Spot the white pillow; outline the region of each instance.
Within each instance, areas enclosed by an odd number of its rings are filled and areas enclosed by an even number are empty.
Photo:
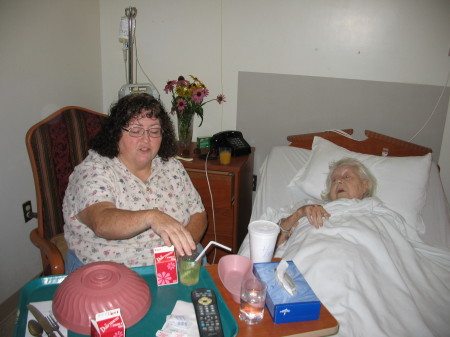
[[[311,155],[308,161],[291,181],[289,186],[297,185],[314,198],[320,199],[320,195],[325,188],[325,183],[329,170],[329,166],[331,162],[347,157],[355,158],[362,162],[372,173],[377,180],[377,189],[376,196],[380,198],[387,207],[395,211],[404,217],[407,223],[418,231],[423,233],[425,228],[421,213],[426,201],[426,194],[431,164],[431,153],[424,156],[398,157],[386,157],[363,154],[350,151],[320,137],[314,137]]]

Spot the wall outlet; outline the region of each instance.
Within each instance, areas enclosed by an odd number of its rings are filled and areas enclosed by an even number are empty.
[[[252,182],[252,191],[256,191],[257,181],[257,175],[253,175]]]
[[[29,221],[34,217],[34,212],[33,214],[32,208],[31,201],[26,201],[28,202],[23,203],[22,207],[23,209],[23,213],[25,221],[25,223]]]

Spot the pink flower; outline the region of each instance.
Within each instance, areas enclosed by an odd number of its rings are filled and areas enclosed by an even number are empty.
[[[176,81],[176,85],[179,86],[188,86],[190,84],[189,81],[185,80],[186,79],[182,76],[179,76],[178,79],[178,81]]]
[[[193,92],[192,97],[192,101],[193,101],[198,104],[202,102],[203,98],[205,97],[205,93],[203,89],[197,89]]]
[[[220,104],[224,102],[226,102],[225,95],[221,94],[219,94],[216,99],[216,101]]]
[[[168,81],[164,89],[164,90],[166,93],[167,94],[173,90],[175,85],[178,82],[174,81]]]
[[[182,113],[184,109],[187,105],[187,101],[185,99],[181,98],[180,97],[177,101],[177,110],[181,113]]]

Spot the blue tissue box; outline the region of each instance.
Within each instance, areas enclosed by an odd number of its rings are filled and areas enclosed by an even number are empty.
[[[275,270],[280,262],[258,263],[254,263],[254,274],[259,278],[264,281],[267,285],[266,306],[272,317],[274,323],[286,323],[315,320],[319,320],[321,303],[293,262],[288,260],[288,267],[287,272],[296,285],[297,293],[292,297],[278,282],[275,275]]]

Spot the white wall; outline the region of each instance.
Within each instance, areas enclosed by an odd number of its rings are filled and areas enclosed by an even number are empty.
[[[135,0],[132,5],[138,8],[137,23],[138,55],[142,65],[159,90],[167,108],[170,100],[162,90],[166,80],[174,79],[180,74],[187,75],[192,73],[204,80],[214,95],[222,89],[227,98],[227,103],[222,106],[210,104],[205,109],[206,118],[203,127],[194,129],[194,136],[210,135],[218,131],[236,128],[236,119],[239,71],[301,75],[443,86],[450,68],[449,46],[450,18],[450,2],[446,0],[382,0],[378,1],[356,0],[335,1],[331,0],[310,1],[306,0],[224,0],[220,1],[194,0],[187,2],[176,0],[159,1]],[[117,90],[125,81],[121,47],[117,39],[120,18],[129,2],[100,0],[101,14],[103,85],[105,110],[116,97]],[[441,162],[444,184],[450,194],[450,162]],[[450,145],[442,144],[441,157],[450,158]],[[427,119],[434,106],[423,111],[423,122]],[[450,143],[450,131],[447,131],[446,144]],[[255,115],[255,129],[259,120]]]
[[[77,105],[96,110],[102,109],[102,92],[99,37],[99,2],[89,0],[67,1],[39,0],[17,0],[15,1],[0,1],[0,31],[2,36],[0,47],[0,151],[1,155],[0,166],[0,257],[0,303],[13,293],[42,270],[41,260],[38,249],[29,241],[29,232],[38,225],[35,219],[25,224],[22,211],[22,202],[31,200],[35,211],[36,207],[35,189],[30,164],[25,145],[25,135],[28,128],[51,113],[64,106]]]
[[[448,113],[446,122],[444,132],[441,150],[441,155],[439,159],[438,163],[440,167],[440,173],[443,184],[444,190],[448,199],[450,200],[450,113]],[[450,112],[450,107],[449,110]]]

